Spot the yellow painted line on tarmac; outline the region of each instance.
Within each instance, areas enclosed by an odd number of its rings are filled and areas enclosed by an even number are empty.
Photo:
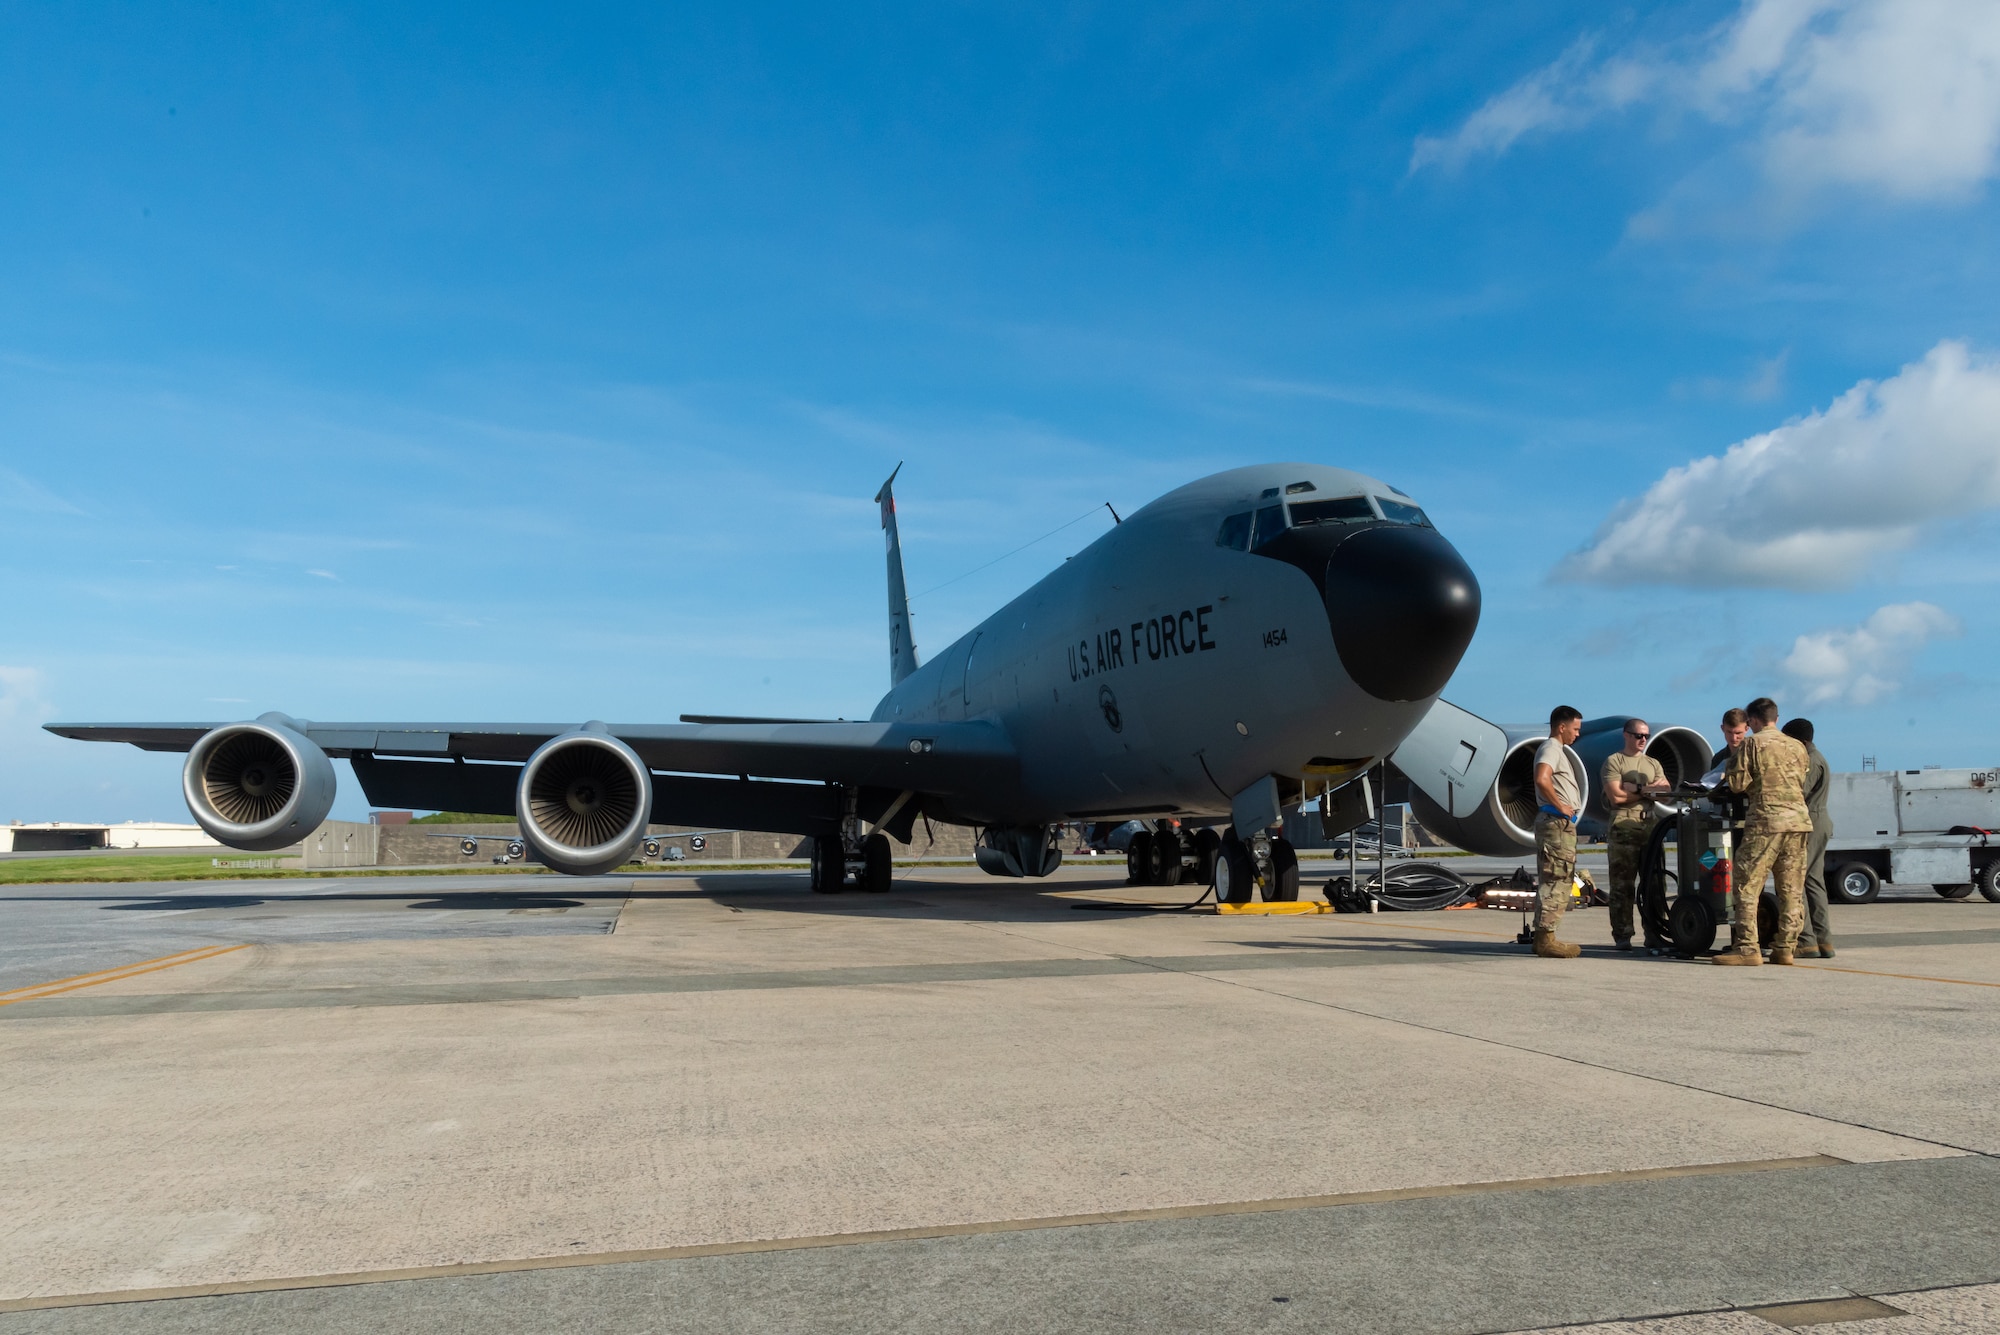
[[[247,948],[247,944],[201,947],[112,969],[74,976],[45,983],[0,992],[0,1006],[43,998],[196,962]]]
[[[1892,972],[1864,970],[1820,964],[1795,964],[1794,967],[1861,975],[1993,988],[2000,988],[2000,982],[1970,980]]]
[[[1852,1162],[1825,1154],[1773,1159],[1701,1163],[1572,1175],[1413,1187],[1315,1196],[1106,1211],[1060,1216],[986,1221],[813,1236],[728,1241],[592,1254],[556,1255],[342,1273],[254,1279],[167,1287],[0,1299],[0,1313],[336,1287],[541,1270],[575,1268],[938,1239],[1089,1226],[1199,1219],[1478,1195],[1597,1186],[1644,1181],[1838,1167]]]

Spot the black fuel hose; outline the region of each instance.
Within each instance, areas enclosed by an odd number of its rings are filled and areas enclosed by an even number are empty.
[[[1655,823],[1642,854],[1638,879],[1636,899],[1645,941],[1649,944],[1663,944],[1673,941],[1669,922],[1668,875],[1665,864],[1665,847],[1668,840],[1676,836],[1679,817],[1675,815],[1663,818]]]

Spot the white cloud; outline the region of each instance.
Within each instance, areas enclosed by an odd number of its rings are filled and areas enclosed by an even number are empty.
[[[1637,50],[1596,59],[1589,38],[1492,98],[1448,136],[1418,138],[1411,160],[1412,172],[1433,164],[1451,168],[1481,154],[1500,154],[1527,134],[1568,129],[1644,101],[1745,129],[1768,177],[1785,187],[1862,186],[1913,199],[1962,195],[2000,171],[2000,7],[1991,0],[1745,0],[1736,17],[1681,50]]]
[[[1885,555],[1917,542],[1926,524],[2000,506],[2000,359],[1973,354],[1962,342],[1944,341],[1889,380],[1860,382],[1825,409],[1667,472],[1638,499],[1613,512],[1585,547],[1560,562],[1557,578],[1618,585],[1653,583],[1811,588],[1849,584]]]
[[[1801,688],[1805,705],[1833,702],[1865,707],[1893,693],[1900,683],[1897,679],[1920,649],[1933,640],[1957,636],[1963,630],[1957,618],[1929,602],[1912,602],[1882,606],[1858,626],[1798,636],[1789,654],[1780,663],[1781,670]]]

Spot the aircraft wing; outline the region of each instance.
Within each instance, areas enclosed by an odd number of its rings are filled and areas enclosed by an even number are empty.
[[[1451,816],[1468,815],[1483,802],[1496,779],[1509,746],[1506,734],[1500,727],[1440,698],[1392,755],[1391,760],[1413,785]]]
[[[1018,782],[1018,759],[1006,732],[986,722],[906,723],[831,721],[736,721],[691,723],[606,725],[606,731],[631,746],[649,768],[664,774],[656,783],[656,817],[677,823],[742,821],[767,808],[773,819],[804,819],[813,829],[823,822],[820,782],[874,791],[864,807],[884,805],[901,791],[940,796],[1005,793]],[[384,806],[506,814],[512,812],[515,769],[545,742],[578,726],[574,724],[407,723],[326,722],[292,719],[287,723],[332,757],[349,759],[371,803]],[[123,742],[151,751],[186,752],[217,723],[46,724],[53,734],[80,740]],[[795,808],[807,811],[800,817],[783,817]],[[786,825],[740,827],[785,829]]]

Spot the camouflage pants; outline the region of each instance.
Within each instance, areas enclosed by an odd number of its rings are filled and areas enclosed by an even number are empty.
[[[1539,904],[1535,924],[1536,931],[1555,932],[1570,902],[1576,863],[1575,826],[1573,822],[1541,813],[1536,820]]]
[[[1609,864],[1608,891],[1611,930],[1615,940],[1630,940],[1634,933],[1634,911],[1636,899],[1636,886],[1647,841],[1653,828],[1652,821],[1623,821],[1611,826],[1607,839]]]
[[[1775,948],[1794,949],[1802,924],[1803,889],[1810,832],[1778,832],[1750,830],[1743,833],[1732,868],[1732,926],[1742,947],[1758,949],[1757,907],[1768,872],[1775,878],[1779,912],[1778,939],[1771,943]]]

